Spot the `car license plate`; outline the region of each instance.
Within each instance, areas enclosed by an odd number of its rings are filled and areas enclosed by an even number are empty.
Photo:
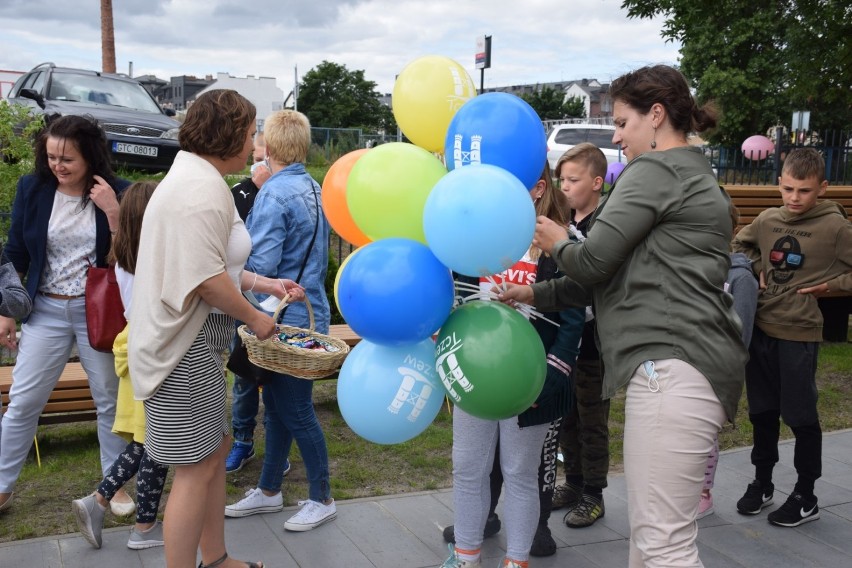
[[[118,142],[113,142],[112,148],[114,153],[121,153],[146,156],[156,158],[158,155],[158,147]]]

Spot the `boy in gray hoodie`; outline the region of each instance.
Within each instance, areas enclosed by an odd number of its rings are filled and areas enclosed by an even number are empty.
[[[795,436],[794,463],[799,478],[784,505],[767,515],[769,522],[777,526],[794,527],[819,518],[819,510],[814,490],[815,481],[821,476],[821,456],[822,436],[817,408],[817,390],[815,379],[819,344],[822,340],[823,319],[816,299],[831,291],[852,292],[852,227],[840,205],[828,200],[817,201],[826,192],[825,165],[819,153],[810,147],[791,151],[784,163],[779,183],[783,206],[765,210],[749,225],[738,233],[732,244],[733,251],[745,253],[753,262],[753,269],[760,279],[762,292],[759,297],[754,331],[750,347],[750,359],[746,368],[746,390],[754,440],[751,460],[755,468],[755,478],[736,506],[741,514],[754,515],[773,502],[772,471],[779,458],[778,445],[781,418],[791,428]]]

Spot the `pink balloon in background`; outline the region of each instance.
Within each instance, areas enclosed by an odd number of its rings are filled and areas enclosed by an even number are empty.
[[[746,139],[741,146],[742,151],[745,157],[750,160],[762,160],[774,153],[775,145],[769,138],[761,135],[753,135]]]

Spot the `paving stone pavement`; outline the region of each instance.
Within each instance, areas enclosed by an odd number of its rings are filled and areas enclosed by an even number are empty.
[[[792,441],[780,445],[781,460],[775,471],[776,502],[755,517],[738,515],[734,506],[752,477],[748,448],[722,452],[713,489],[715,513],[699,521],[699,549],[705,568],[843,568],[852,566],[852,430],[824,434],[823,476],[815,485],[820,507],[820,519],[795,528],[778,528],[767,523],[766,514],[782,504],[795,483],[795,472],[792,466]],[[436,491],[338,502],[338,519],[304,534],[285,532],[282,524],[292,513],[293,507],[280,513],[226,520],[227,547],[232,557],[264,561],[266,568],[431,568],[440,566],[448,552],[440,531],[453,520],[451,490]],[[78,533],[0,544],[0,568],[150,568],[164,566],[163,548],[133,551],[126,548],[128,528],[105,530],[103,548],[95,551]],[[604,494],[607,514],[592,527],[571,530],[562,524],[559,511],[553,513],[550,525],[559,548],[554,557],[530,559],[531,568],[618,568],[627,566],[629,529],[626,514],[626,493],[623,475],[613,475]],[[505,550],[504,532],[484,542],[483,568],[497,567]]]

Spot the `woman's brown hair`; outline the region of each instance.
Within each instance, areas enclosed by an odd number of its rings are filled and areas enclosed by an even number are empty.
[[[99,175],[112,185],[116,179],[111,164],[110,152],[105,133],[94,118],[89,115],[69,115],[60,117],[50,116],[46,126],[40,133],[35,143],[35,174],[43,181],[47,182],[51,181],[55,182],[56,178],[48,163],[46,146],[48,138],[52,137],[61,140],[72,142],[80,153],[87,167],[86,180],[83,196],[84,203],[88,203],[90,193],[94,183],[93,175]]]
[[[212,156],[225,160],[238,155],[242,152],[249,130],[254,124],[256,116],[256,109],[253,103],[234,90],[217,89],[201,94],[189,108],[179,132],[180,149],[202,156]]]
[[[563,191],[556,191],[553,181],[553,177],[548,163],[545,163],[542,173],[539,180],[545,182],[545,189],[541,196],[535,203],[536,216],[545,216],[560,225],[567,228],[570,222],[569,213],[570,209]],[[529,250],[529,255],[532,260],[538,260],[541,254],[541,250],[537,247],[531,246]]]
[[[118,228],[112,240],[112,246],[108,259],[110,263],[115,263],[128,273],[135,274],[135,270],[144,213],[158,182],[154,181],[139,181],[132,184],[123,192],[120,203]]]
[[[610,86],[610,96],[615,101],[621,101],[633,108],[642,115],[646,115],[654,104],[659,103],[665,108],[672,126],[677,131],[687,134],[691,132],[701,132],[717,126],[717,113],[713,104],[706,104],[701,107],[697,106],[684,76],[675,68],[666,65],[647,66],[630,72],[614,80]]]

